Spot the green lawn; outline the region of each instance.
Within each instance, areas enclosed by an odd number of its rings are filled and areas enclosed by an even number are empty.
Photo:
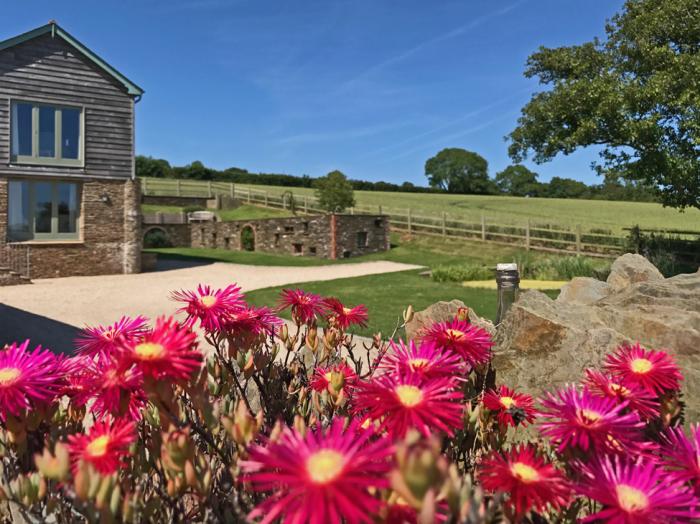
[[[415,310],[421,310],[438,301],[462,300],[465,304],[474,309],[479,315],[493,320],[496,314],[497,298],[495,290],[465,288],[459,284],[437,283],[427,277],[419,275],[419,270],[393,273],[298,284],[291,286],[274,287],[257,290],[246,294],[247,300],[256,305],[276,305],[280,291],[286,287],[299,288],[324,296],[334,296],[340,299],[344,304],[353,306],[361,303],[367,306],[369,314],[369,326],[365,329],[357,329],[352,332],[362,335],[370,335],[379,331],[388,336],[393,330],[406,307],[411,304]],[[550,296],[555,297],[559,291],[546,291]],[[289,319],[289,311],[283,311],[282,316]]]
[[[370,206],[377,209],[381,204],[383,211],[405,213],[409,206],[415,215],[421,214],[439,216],[444,212],[451,218],[479,221],[482,214],[491,222],[523,224],[528,217],[533,224],[555,224],[565,227],[572,227],[580,223],[583,230],[600,229],[623,234],[622,228],[637,225],[648,228],[699,229],[700,210],[689,209],[682,213],[671,208],[665,208],[659,204],[594,200],[552,199],[496,196],[430,194],[389,192],[355,191],[356,202],[361,206]],[[297,196],[313,195],[313,189],[255,185],[237,184],[236,187],[267,191],[272,195],[278,195],[290,190]]]

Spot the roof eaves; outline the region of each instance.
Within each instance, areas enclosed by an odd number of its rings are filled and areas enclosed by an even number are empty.
[[[94,63],[122,84],[127,90],[128,94],[139,97],[144,94],[144,90],[126,77],[75,38],[53,21],[43,26],[6,40],[0,42],[0,51],[18,45],[48,33],[59,36],[79,51]]]

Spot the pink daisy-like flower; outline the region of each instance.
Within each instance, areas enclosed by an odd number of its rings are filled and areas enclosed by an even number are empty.
[[[427,436],[436,431],[440,431],[452,436],[455,429],[463,427],[463,394],[457,390],[459,382],[453,378],[440,378],[426,379],[413,373],[392,373],[373,378],[370,382],[357,382],[353,395],[353,409],[355,414],[382,421],[378,431],[385,429],[395,438],[403,438],[409,429],[414,428]]]
[[[180,302],[187,304],[177,312],[184,312],[188,315],[184,323],[191,328],[198,319],[202,328],[209,332],[221,330],[230,315],[244,306],[243,297],[238,286],[230,285],[223,289],[214,290],[210,286],[200,284],[195,291],[183,290],[171,293],[171,299]]]
[[[542,457],[538,456],[536,448],[531,444],[525,444],[511,449],[503,454],[493,451],[483,459],[478,469],[478,478],[485,490],[492,492],[504,492],[508,494],[508,504],[515,512],[520,518],[533,509],[539,511],[545,510],[549,506],[556,509],[567,505],[571,489],[564,475]]]
[[[53,353],[38,346],[32,351],[28,351],[29,339],[19,345],[14,343],[4,349],[0,349],[0,420],[5,420],[7,414],[19,416],[23,410],[30,409],[40,404],[47,404],[53,401],[63,388],[63,378],[58,365],[57,360]]]
[[[129,447],[136,439],[135,426],[134,422],[125,420],[116,420],[113,424],[103,421],[96,422],[90,429],[88,434],[76,434],[68,436],[68,446],[74,474],[78,471],[81,460],[90,463],[100,474],[109,475],[115,472],[123,466],[125,459],[129,454]]]
[[[321,392],[327,391],[331,383],[333,373],[338,373],[343,375],[344,384],[344,388],[351,388],[357,380],[357,376],[353,369],[345,362],[343,362],[331,367],[320,367],[316,368],[313,376],[310,382],[310,386],[314,391]]]
[[[431,344],[443,351],[450,351],[462,357],[472,367],[487,363],[491,357],[490,349],[493,344],[490,334],[486,331],[463,320],[455,319],[451,321],[436,323],[425,329],[421,334],[421,342]]]
[[[253,490],[269,492],[269,496],[250,513],[249,518],[253,519],[262,517],[261,523],[266,524],[280,519],[283,523],[341,524],[371,523],[380,506],[380,500],[369,491],[388,486],[387,475],[391,468],[389,460],[392,450],[390,442],[384,438],[376,439],[372,430],[359,430],[355,421],[345,430],[345,421],[337,417],[326,431],[308,431],[304,437],[294,429],[285,428],[278,440],[252,446],[249,450],[249,460],[240,462],[242,469],[246,474],[244,479],[252,484]]]
[[[673,357],[662,351],[646,350],[638,344],[630,346],[626,345],[620,346],[615,353],[608,355],[605,360],[604,366],[605,370],[611,373],[625,384],[637,385],[654,393],[661,394],[667,391],[676,391],[680,388],[679,384],[683,377]]]
[[[490,390],[484,396],[483,403],[486,408],[495,413],[498,421],[503,427],[509,425],[515,427],[519,425],[525,426],[534,421],[536,411],[534,407],[534,402],[532,397],[528,395],[516,392],[506,386],[502,385],[498,390]]]
[[[135,363],[144,376],[148,376],[158,379],[169,379],[186,381],[200,368],[203,357],[197,348],[196,335],[188,328],[180,325],[172,318],[160,318],[156,320],[154,329],[137,339],[128,341],[123,348],[126,357]]]
[[[676,427],[667,429],[662,435],[662,444],[660,452],[660,456],[662,463],[680,479],[690,483],[694,486],[696,494],[700,495],[700,424],[694,424],[690,426],[690,438],[687,437],[682,428]]]
[[[615,399],[593,396],[585,387],[581,392],[574,386],[569,386],[559,390],[556,394],[548,393],[541,402],[544,408],[540,414],[542,421],[540,425],[541,432],[555,443],[559,452],[571,447],[586,451],[590,450],[620,453],[628,451],[642,451],[649,446],[642,442],[642,430],[644,425],[636,412],[625,413],[627,402],[618,403]]]
[[[225,321],[223,329],[229,334],[236,335],[245,334],[262,335],[269,336],[274,335],[276,328],[282,324],[282,320],[275,315],[268,307],[262,307],[246,306],[232,313]]]
[[[362,327],[366,327],[368,319],[368,314],[366,306],[362,305],[358,305],[351,308],[345,307],[337,298],[327,298],[322,302],[327,311],[327,317],[329,322],[339,328],[344,330],[354,325]]]
[[[323,300],[320,296],[315,294],[306,292],[300,289],[284,289],[281,294],[279,305],[284,309],[291,308],[292,317],[295,323],[299,325],[311,323],[316,317],[324,314],[325,308],[322,302]]]
[[[605,522],[615,524],[658,524],[690,522],[700,517],[699,506],[700,502],[683,482],[676,477],[665,472],[652,461],[640,460],[635,463],[618,456],[613,457],[606,456],[597,458],[588,465],[580,465],[582,478],[575,488],[577,492],[598,502],[603,506],[602,510],[583,519],[584,522]]]
[[[633,410],[637,411],[641,416],[647,419],[652,419],[659,416],[659,403],[655,394],[635,384],[629,383],[623,384],[621,380],[616,380],[604,374],[597,370],[587,369],[585,372],[586,376],[583,383],[593,395],[614,399],[619,402],[628,401],[628,407]]]
[[[141,410],[146,406],[147,400],[146,394],[143,388],[143,377],[141,372],[135,364],[129,358],[101,358],[96,361],[88,360],[83,362],[83,368],[77,376],[78,387],[73,395],[73,401],[78,406],[82,406],[93,400],[90,408],[98,420],[109,414],[115,418],[127,417],[132,420],[141,420]]]
[[[426,343],[417,345],[411,340],[407,346],[402,340],[397,343],[390,341],[391,351],[387,352],[380,364],[378,370],[379,374],[388,373],[415,373],[425,378],[448,377],[462,379],[466,373],[465,365],[461,358],[453,353],[441,351],[434,346]]]
[[[93,357],[95,356],[110,355],[119,350],[119,343],[120,339],[132,339],[142,335],[147,329],[147,318],[140,316],[132,318],[125,316],[110,326],[105,326],[99,325],[95,327],[87,327],[82,330],[75,342],[77,353],[80,355]]]

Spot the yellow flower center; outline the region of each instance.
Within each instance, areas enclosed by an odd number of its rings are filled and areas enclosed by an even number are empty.
[[[425,358],[413,358],[409,360],[409,366],[413,369],[421,369],[428,366],[429,364],[429,360]]]
[[[419,404],[423,398],[423,393],[418,387],[411,385],[400,385],[395,388],[396,395],[403,406],[411,408]]]
[[[632,360],[630,365],[632,372],[640,374],[645,374],[649,372],[653,367],[651,361],[645,358],[637,358]]]
[[[600,413],[587,409],[582,409],[580,413],[583,418],[585,423],[591,424],[597,422],[601,417]]]
[[[324,377],[326,381],[330,382],[332,377],[332,373],[331,371],[324,373]]]
[[[105,455],[109,444],[110,440],[108,435],[101,435],[88,444],[86,448],[87,453],[92,457],[101,457]]]
[[[648,498],[643,492],[638,489],[628,485],[621,484],[616,487],[616,492],[619,505],[625,511],[629,513],[635,512],[647,508],[649,504]]]
[[[200,302],[205,308],[209,308],[216,304],[217,300],[217,296],[208,295],[207,296],[203,296],[200,298]]]
[[[511,408],[512,406],[516,404],[515,400],[512,397],[508,396],[502,396],[504,397],[500,397],[500,401],[501,405],[507,409]]]
[[[165,351],[165,348],[160,344],[155,343],[151,342],[145,342],[137,345],[134,349],[134,351],[139,358],[143,360],[153,360],[157,359],[161,357]]]
[[[619,384],[611,383],[610,386],[610,390],[614,393],[618,394],[625,397],[629,395],[630,394],[630,390],[624,386]]]
[[[448,336],[450,338],[457,341],[462,339],[465,335],[465,333],[459,330],[453,329],[447,329],[445,332]]]
[[[351,313],[352,309],[351,308],[343,307],[343,313],[346,315],[350,313]]]
[[[324,449],[311,454],[306,461],[306,469],[311,480],[317,484],[326,484],[331,482],[340,475],[344,467],[344,458],[342,454],[334,450]]]
[[[534,482],[539,480],[540,476],[537,470],[531,466],[522,462],[517,462],[511,465],[511,473],[519,480],[524,483],[529,483]]]
[[[19,369],[12,367],[0,368],[0,387],[5,387],[13,385],[21,375],[21,371]]]

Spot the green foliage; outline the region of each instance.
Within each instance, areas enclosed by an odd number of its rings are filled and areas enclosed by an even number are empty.
[[[335,170],[316,180],[315,185],[316,191],[315,193],[320,207],[329,212],[338,213],[342,212],[348,208],[355,206],[355,201],[352,186],[342,172]]]
[[[559,153],[568,154],[581,147],[601,145],[599,172],[654,188],[666,206],[700,208],[700,91],[698,80],[700,68],[700,4],[698,0],[627,0],[622,10],[606,26],[607,39],[569,47],[541,48],[529,57],[525,76],[537,78],[551,89],[536,94],[523,109],[518,126],[510,135],[509,153],[515,161],[522,161],[531,151],[536,162],[549,161]]]
[[[144,237],[143,244],[144,248],[168,248],[172,245],[164,231],[160,229],[152,229],[146,233]]]
[[[462,264],[460,265],[441,265],[432,269],[431,275],[433,280],[437,282],[457,282],[481,280],[490,280],[494,279],[494,269],[483,266],[474,264]]]
[[[681,273],[688,273],[697,271],[700,258],[700,239],[693,240],[683,239],[679,235],[669,234],[661,234],[653,232],[644,232],[635,226],[630,230],[626,243],[627,250],[642,255],[655,265],[664,276],[669,277]]]
[[[138,177],[145,177],[168,178],[173,177],[173,171],[171,166],[167,160],[138,155],[135,158],[135,172]]]
[[[530,252],[521,252],[514,257],[514,261],[518,264],[521,278],[540,280],[570,280],[575,277],[589,277],[603,279],[607,278],[611,264],[607,261],[596,261],[587,257],[566,256],[562,257],[539,257]]]
[[[496,174],[495,182],[500,192],[506,194],[514,196],[538,196],[540,189],[540,185],[537,180],[538,174],[521,165],[511,165],[502,171]]]
[[[425,174],[428,178],[431,187],[439,188],[449,193],[476,194],[486,194],[494,192],[493,182],[488,178],[488,162],[477,153],[457,148],[445,148],[435,156],[426,161],[425,168]]]
[[[245,227],[241,232],[241,246],[243,250],[248,251],[255,251],[255,235],[253,229],[250,227]]]

